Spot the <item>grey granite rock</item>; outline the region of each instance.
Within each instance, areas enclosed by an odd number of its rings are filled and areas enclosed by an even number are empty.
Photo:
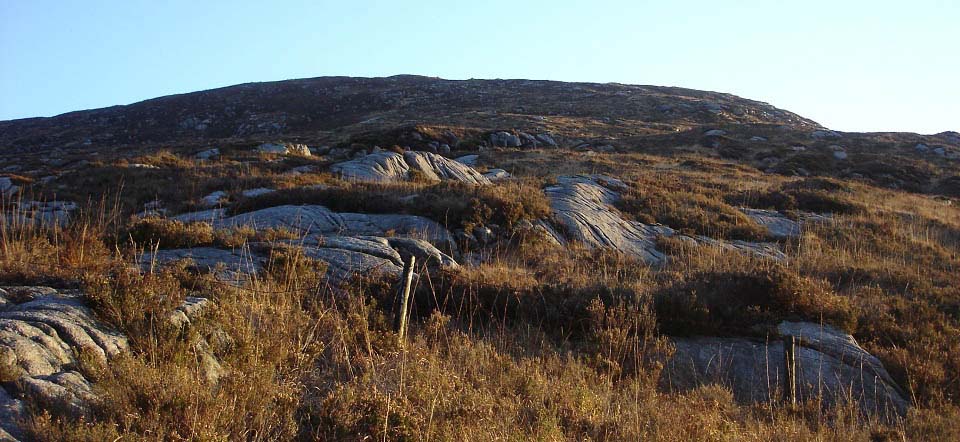
[[[770,236],[779,239],[800,237],[803,225],[807,223],[821,223],[831,221],[828,216],[818,214],[803,212],[798,213],[798,219],[794,220],[777,211],[771,210],[744,208],[740,208],[741,211],[755,222],[766,228]]]
[[[402,154],[384,151],[367,155],[361,158],[336,164],[331,167],[331,171],[349,180],[383,182],[403,181],[409,179],[411,171],[418,171],[425,179],[436,180],[448,179],[473,184],[490,184],[489,179],[470,167],[461,163],[434,153],[427,152],[409,151]]]
[[[545,193],[550,200],[554,219],[568,238],[590,247],[608,247],[637,257],[651,264],[663,263],[666,257],[655,248],[656,236],[661,233],[659,228],[625,220],[620,215],[612,206],[619,198],[619,194],[610,188],[626,187],[622,182],[609,177],[594,175],[592,176],[573,176],[559,177],[557,185],[545,188]]]
[[[509,132],[501,131],[502,132],[491,133],[489,137],[490,144],[494,146],[507,147],[521,147],[522,143],[520,137]]]
[[[7,383],[0,390],[0,439],[7,437],[14,439],[22,436],[18,420],[22,415],[24,407],[21,398],[26,395],[36,398],[40,404],[49,404],[78,413],[82,411],[84,403],[92,398],[90,383],[75,370],[81,354],[104,363],[128,348],[127,339],[96,319],[83,302],[82,295],[77,292],[62,292],[46,287],[2,287],[0,294],[0,361],[19,378],[15,382]]]
[[[382,236],[388,232],[400,234],[420,234],[433,243],[445,245],[452,244],[452,237],[446,229],[435,222],[423,217],[411,215],[342,213],[333,212],[323,206],[315,205],[295,206],[291,205],[283,205],[240,214],[230,217],[222,217],[223,212],[208,212],[184,214],[173,218],[181,220],[206,220],[211,222],[216,229],[240,226],[249,226],[256,229],[277,228],[284,228],[305,234],[344,235],[352,236],[363,235]]]
[[[546,187],[545,192],[551,203],[553,219],[566,238],[590,247],[606,247],[634,256],[650,264],[663,264],[667,257],[655,247],[659,236],[671,237],[675,235],[697,244],[713,246],[779,260],[785,259],[785,255],[776,244],[739,241],[724,241],[702,236],[689,237],[677,234],[670,226],[651,225],[625,220],[613,206],[620,198],[619,193],[627,189],[626,184],[614,178],[601,175],[558,176],[558,185]]]
[[[861,348],[853,337],[832,327],[809,323],[782,322],[777,329],[782,336],[794,336],[799,339],[796,352],[797,370],[797,394],[800,400],[820,398],[829,406],[847,398],[856,400],[863,414],[888,417],[904,415],[909,404],[901,389],[892,379],[878,360]],[[688,338],[673,338],[675,352],[665,367],[660,380],[661,386],[673,390],[685,390],[706,384],[719,383],[730,387],[738,401],[745,403],[773,401],[782,397],[784,374],[783,340],[779,336],[768,340],[737,337],[692,337]]]

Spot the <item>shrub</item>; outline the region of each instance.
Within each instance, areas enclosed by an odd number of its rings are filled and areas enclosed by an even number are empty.
[[[204,246],[212,244],[214,240],[214,229],[209,223],[199,222],[186,223],[176,220],[152,217],[137,219],[127,228],[127,235],[138,247],[184,248]]]
[[[693,192],[670,192],[648,188],[638,190],[634,187],[624,193],[617,203],[617,208],[642,222],[649,223],[655,222],[667,225],[683,232],[723,238],[749,240],[762,240],[766,238],[767,231],[744,214],[720,199]]]
[[[782,320],[802,320],[827,323],[852,331],[855,317],[848,300],[834,293],[822,285],[790,272],[778,265],[770,268],[698,273],[686,281],[666,288],[655,295],[656,312],[663,332],[668,334],[687,335],[693,334],[720,335],[743,333],[753,334]]]
[[[849,194],[851,190],[849,186],[836,180],[821,178],[808,178],[786,183],[778,189],[763,191],[747,191],[727,196],[726,201],[731,204],[767,209],[773,209],[781,211],[791,211],[798,210],[817,213],[850,214],[860,213],[865,209],[862,205],[854,201]]]

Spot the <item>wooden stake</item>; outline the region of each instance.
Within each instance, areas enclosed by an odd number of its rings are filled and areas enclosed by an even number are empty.
[[[398,338],[401,345],[404,343],[407,323],[409,297],[412,283],[412,279],[415,262],[415,257],[411,255],[409,261],[405,262],[403,273],[403,284],[400,296],[400,307],[395,314],[394,326],[395,330],[398,334]]]
[[[784,393],[784,401],[791,406],[796,406],[796,339],[794,336],[784,337],[783,343],[784,347],[785,374],[783,387]]]

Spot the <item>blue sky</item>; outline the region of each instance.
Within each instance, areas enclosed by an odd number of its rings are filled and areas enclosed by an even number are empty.
[[[454,79],[479,78],[521,78],[664,85],[728,92],[786,108],[838,130],[894,130],[927,133],[960,129],[960,2],[955,0],[871,1],[646,1],[642,0],[544,1],[278,1],[0,0],[0,120],[62,113],[247,82],[333,75],[372,76],[419,74]]]

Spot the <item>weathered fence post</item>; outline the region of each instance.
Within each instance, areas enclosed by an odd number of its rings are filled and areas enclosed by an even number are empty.
[[[796,405],[796,338],[793,336],[788,336],[783,339],[784,351],[785,373],[783,388],[783,397],[786,403],[792,406]]]
[[[415,257],[411,255],[409,259],[404,266],[402,288],[399,294],[399,309],[395,311],[394,326],[395,330],[398,334],[398,340],[402,346],[404,342],[407,323],[409,298],[412,282],[413,271],[415,263]]]

